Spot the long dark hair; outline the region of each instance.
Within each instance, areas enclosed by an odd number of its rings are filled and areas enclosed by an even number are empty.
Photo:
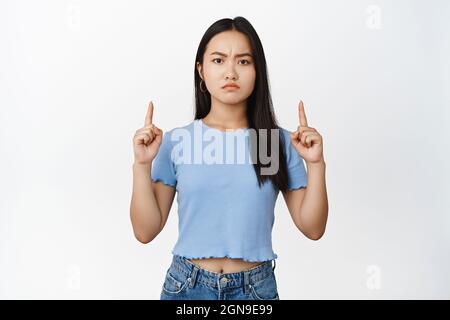
[[[208,28],[200,41],[196,56],[195,65],[198,61],[203,66],[203,57],[208,43],[212,37],[221,32],[232,30],[236,30],[247,36],[251,44],[253,57],[255,62],[256,76],[254,90],[247,100],[247,117],[249,128],[256,129],[256,145],[252,145],[252,148],[256,148],[257,160],[253,161],[259,187],[269,178],[280,191],[287,191],[288,179],[286,157],[284,150],[284,137],[281,129],[277,123],[272,104],[272,100],[269,87],[265,55],[260,39],[255,30],[248,20],[241,16],[232,19],[226,18],[217,21]],[[271,150],[271,138],[270,129],[279,129],[280,140],[279,141],[278,155],[279,167],[275,175],[261,175],[261,168],[267,166],[262,164],[260,160],[258,147],[260,143],[259,129],[267,129],[267,145],[266,149],[272,159]],[[209,91],[203,92],[200,89],[200,78],[196,66],[194,66],[195,106],[195,119],[202,119],[210,112],[211,104],[211,97]]]

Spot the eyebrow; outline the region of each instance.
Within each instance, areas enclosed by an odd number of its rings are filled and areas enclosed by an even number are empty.
[[[253,59],[253,57],[250,53],[246,52],[244,53],[236,54],[235,56],[237,57],[248,56],[252,57]],[[210,54],[211,55],[218,55],[226,57],[228,56],[224,53],[220,52],[218,52],[217,51]]]

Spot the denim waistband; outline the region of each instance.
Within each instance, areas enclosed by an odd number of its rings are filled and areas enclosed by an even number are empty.
[[[246,270],[232,273],[219,273],[207,270],[194,263],[184,256],[174,255],[170,267],[190,278],[192,287],[196,283],[201,283],[217,289],[222,289],[228,287],[238,287],[242,286],[246,287],[263,279],[275,271],[276,264],[276,260],[267,260],[256,266]]]

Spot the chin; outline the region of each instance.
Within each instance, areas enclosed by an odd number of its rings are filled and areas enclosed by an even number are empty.
[[[221,101],[225,104],[231,105],[235,105],[240,103],[245,100],[243,99],[224,99]]]
[[[222,103],[229,104],[236,104],[241,103],[241,102],[246,100],[246,98],[241,95],[238,95],[230,92],[230,93],[223,95],[221,95],[219,99]]]

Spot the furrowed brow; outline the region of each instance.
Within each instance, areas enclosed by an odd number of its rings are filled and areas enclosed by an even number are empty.
[[[253,57],[250,53],[246,52],[244,53],[236,54],[235,57],[239,57],[248,56],[253,58]],[[220,52],[215,51],[217,52],[213,52],[209,55],[217,55],[227,57],[228,55],[224,53]]]

